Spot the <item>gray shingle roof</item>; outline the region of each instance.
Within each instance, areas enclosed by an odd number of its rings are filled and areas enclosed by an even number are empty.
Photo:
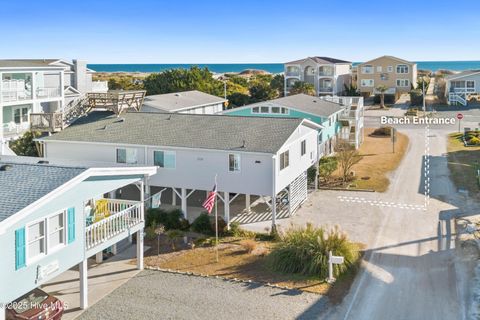
[[[302,63],[309,59],[310,59],[320,64],[339,64],[352,63],[349,61],[344,60],[328,57],[323,57],[316,56],[312,57],[309,57],[293,61],[288,62],[285,64],[289,64]]]
[[[28,164],[5,161],[0,161],[0,166],[9,165],[10,167],[4,171],[0,170],[0,222],[11,216],[20,210],[31,204],[80,174],[86,170],[86,168],[68,167],[57,166],[42,164]]]
[[[322,117],[328,117],[346,108],[340,104],[324,100],[317,97],[312,96],[304,94],[297,94],[289,96],[254,104],[246,107],[259,106],[266,103],[272,103],[289,108],[292,108],[304,112]]]
[[[480,73],[480,70],[478,69],[474,70],[467,70],[457,73],[452,74],[447,76],[446,79],[448,80],[453,79],[460,78],[476,74]]]
[[[249,152],[276,153],[301,123],[303,119],[284,118],[248,117],[221,115],[200,115],[169,113],[153,113],[131,112],[123,114],[120,118],[114,117],[110,112],[98,111],[80,119],[63,131],[41,139],[47,141],[51,140],[112,143],[117,144],[129,144],[225,150],[233,150]]]
[[[28,67],[52,67],[52,63],[57,61],[60,59],[3,59],[5,60],[0,60],[0,68],[7,68]],[[56,66],[54,67],[58,67],[60,66]]]
[[[145,97],[144,105],[165,111],[174,112],[183,109],[193,108],[199,106],[222,103],[226,101],[225,99],[199,91],[193,90],[194,91],[189,91],[156,95],[152,95]]]

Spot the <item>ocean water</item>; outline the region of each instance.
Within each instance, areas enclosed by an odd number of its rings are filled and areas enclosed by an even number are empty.
[[[215,73],[236,72],[240,72],[247,69],[253,69],[264,70],[273,73],[279,73],[283,72],[283,63],[266,63],[268,64],[253,63],[249,64],[89,64],[88,67],[98,72],[159,72],[171,69],[180,68],[189,68],[192,66],[206,67],[211,71]],[[457,71],[473,69],[480,69],[480,61],[417,61],[417,68],[434,71],[441,69],[444,69]],[[352,64],[355,65],[359,63],[357,62]]]

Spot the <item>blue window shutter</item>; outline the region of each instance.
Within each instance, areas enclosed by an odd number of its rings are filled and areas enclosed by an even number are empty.
[[[16,270],[17,270],[26,266],[26,253],[25,232],[25,228],[22,228],[15,230],[15,245],[16,249],[15,254],[16,252],[15,261],[15,266]]]
[[[75,225],[75,208],[73,207],[67,209],[67,213],[68,229],[68,241],[69,245],[71,243],[75,240],[75,230],[76,232]]]

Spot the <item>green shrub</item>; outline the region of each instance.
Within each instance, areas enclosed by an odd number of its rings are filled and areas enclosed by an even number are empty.
[[[158,208],[154,209],[148,209],[146,217],[146,227],[151,226],[153,222],[161,224],[165,227],[166,230],[178,229],[181,230],[188,230],[189,226],[188,220],[184,219],[183,212],[179,209],[175,209],[168,211],[163,210]]]
[[[184,236],[184,232],[180,230],[173,229],[168,231],[167,230],[166,234],[174,251],[176,250],[176,241],[180,238]]]
[[[338,162],[336,157],[322,157],[319,162],[319,175],[325,180],[323,181],[328,181],[331,177],[333,173],[338,167]]]
[[[423,98],[422,91],[418,89],[416,89],[410,91],[410,104],[413,106],[419,106],[423,105]]]
[[[16,155],[21,156],[39,157],[39,153],[38,151],[36,141],[32,141],[42,135],[38,132],[34,131],[27,131],[19,138],[15,140],[9,142],[9,146]]]
[[[211,235],[211,236],[215,235],[215,219],[214,215],[210,215],[204,211],[192,222],[191,226],[191,230],[195,232],[201,233],[207,235]],[[225,235],[227,230],[227,225],[225,221],[222,217],[218,216],[218,229],[219,235]]]
[[[145,235],[146,239],[151,240],[156,239],[157,237],[157,235],[155,231],[155,226],[153,225],[145,228]]]
[[[294,273],[311,276],[318,276],[323,278],[328,276],[328,254],[330,250],[335,255],[345,257],[345,264],[334,265],[334,276],[337,277],[352,267],[356,267],[356,262],[359,257],[359,251],[358,246],[348,240],[347,236],[337,228],[326,231],[324,227],[315,228],[310,223],[304,228],[293,228],[287,231],[280,241],[272,250],[268,257],[268,261],[271,268],[276,271],[284,273]]]
[[[391,136],[392,128],[393,127],[381,127],[374,130],[371,135],[376,136]]]
[[[315,177],[317,173],[317,171],[315,165],[313,165],[307,169],[307,182],[309,183],[313,183],[315,181]]]

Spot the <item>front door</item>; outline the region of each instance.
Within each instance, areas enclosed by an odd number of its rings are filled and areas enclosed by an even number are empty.
[[[29,112],[29,108],[27,107],[17,107],[13,109],[13,119],[12,119],[15,124],[19,125],[28,123]]]

